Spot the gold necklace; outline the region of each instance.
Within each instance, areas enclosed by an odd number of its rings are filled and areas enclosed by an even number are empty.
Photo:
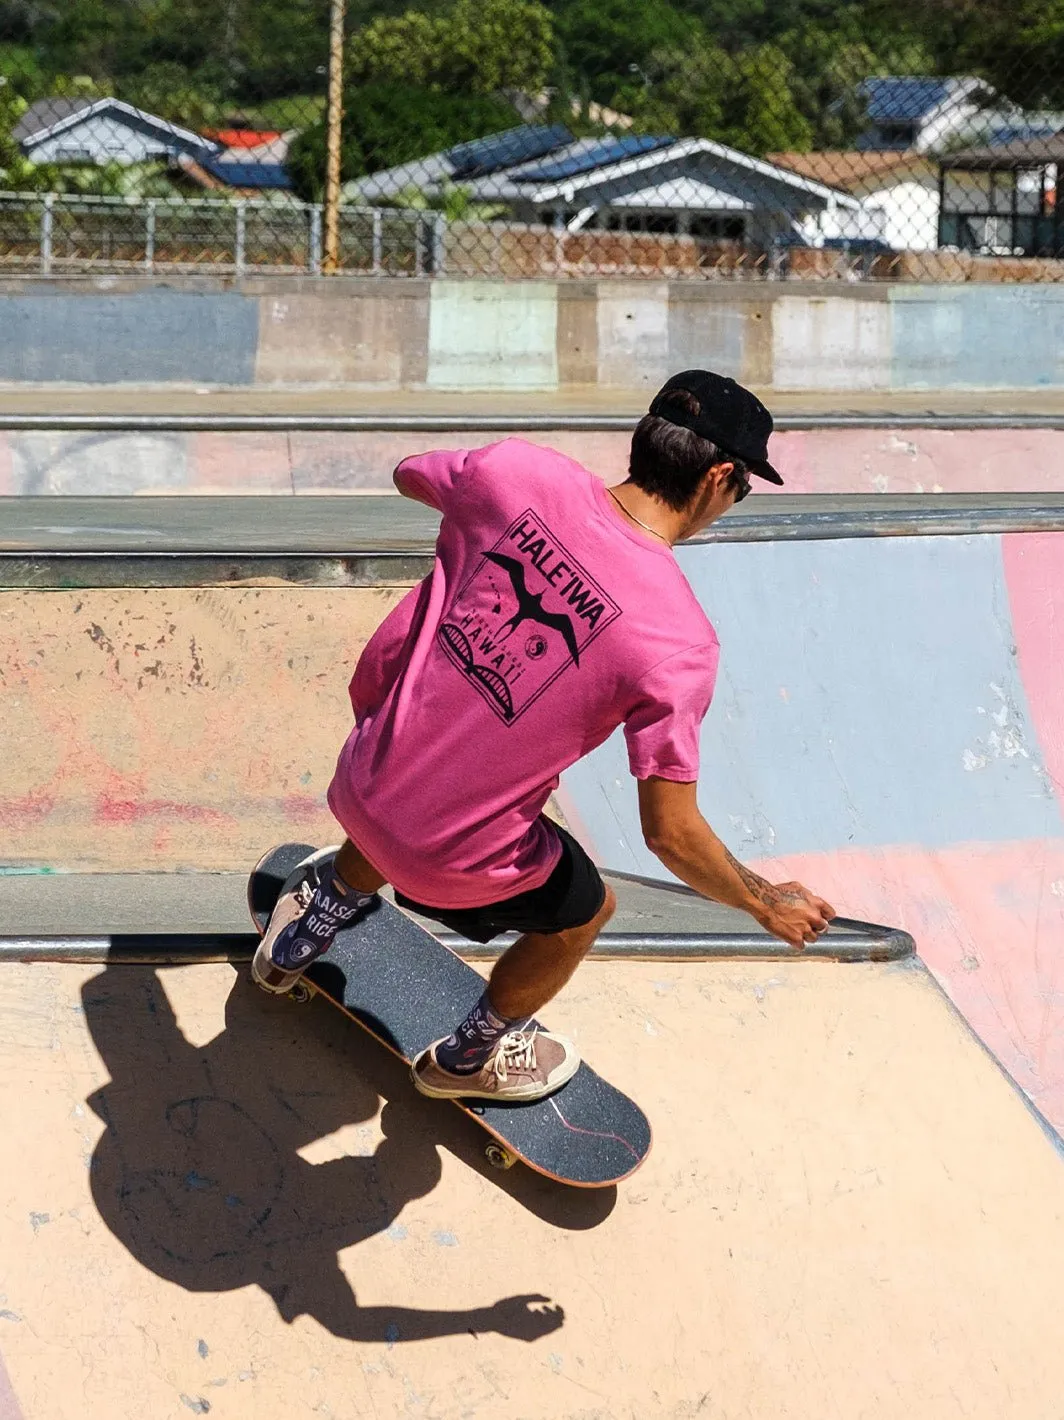
[[[646,531],[671,547],[670,540],[654,528],[644,522],[622,503],[613,490],[607,486],[606,491],[616,504],[625,514]]]

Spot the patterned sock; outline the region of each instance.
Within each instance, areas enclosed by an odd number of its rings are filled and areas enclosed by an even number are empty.
[[[481,1068],[500,1037],[523,1024],[523,1018],[509,1020],[500,1016],[491,1005],[487,989],[453,1034],[436,1047],[436,1058],[439,1065],[450,1072],[458,1074],[473,1074]]]
[[[272,961],[283,970],[296,970],[327,951],[339,931],[365,916],[379,900],[378,893],[362,893],[346,884],[332,869],[329,863],[316,871],[313,896],[303,915],[280,935],[271,952]]]

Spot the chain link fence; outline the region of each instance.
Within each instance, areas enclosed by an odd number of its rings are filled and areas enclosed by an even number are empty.
[[[424,0],[421,10],[382,0],[319,0],[0,0],[0,274],[177,273],[592,278],[615,276],[733,280],[1056,281],[1064,272],[1064,230],[1056,184],[1064,153],[1064,27],[1054,0],[1004,0],[992,11],[964,0],[856,0],[827,7],[819,0],[790,0],[768,12],[759,0],[662,0],[652,8],[584,0]]]

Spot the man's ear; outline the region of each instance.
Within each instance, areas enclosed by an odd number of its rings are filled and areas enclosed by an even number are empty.
[[[707,485],[710,491],[715,494],[725,485],[735,466],[733,461],[722,461],[711,466],[707,473]]]

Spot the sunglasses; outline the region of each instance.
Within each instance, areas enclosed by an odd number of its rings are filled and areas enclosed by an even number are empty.
[[[731,485],[735,490],[734,504],[739,504],[751,491],[751,483],[748,475],[734,468],[731,474]]]

